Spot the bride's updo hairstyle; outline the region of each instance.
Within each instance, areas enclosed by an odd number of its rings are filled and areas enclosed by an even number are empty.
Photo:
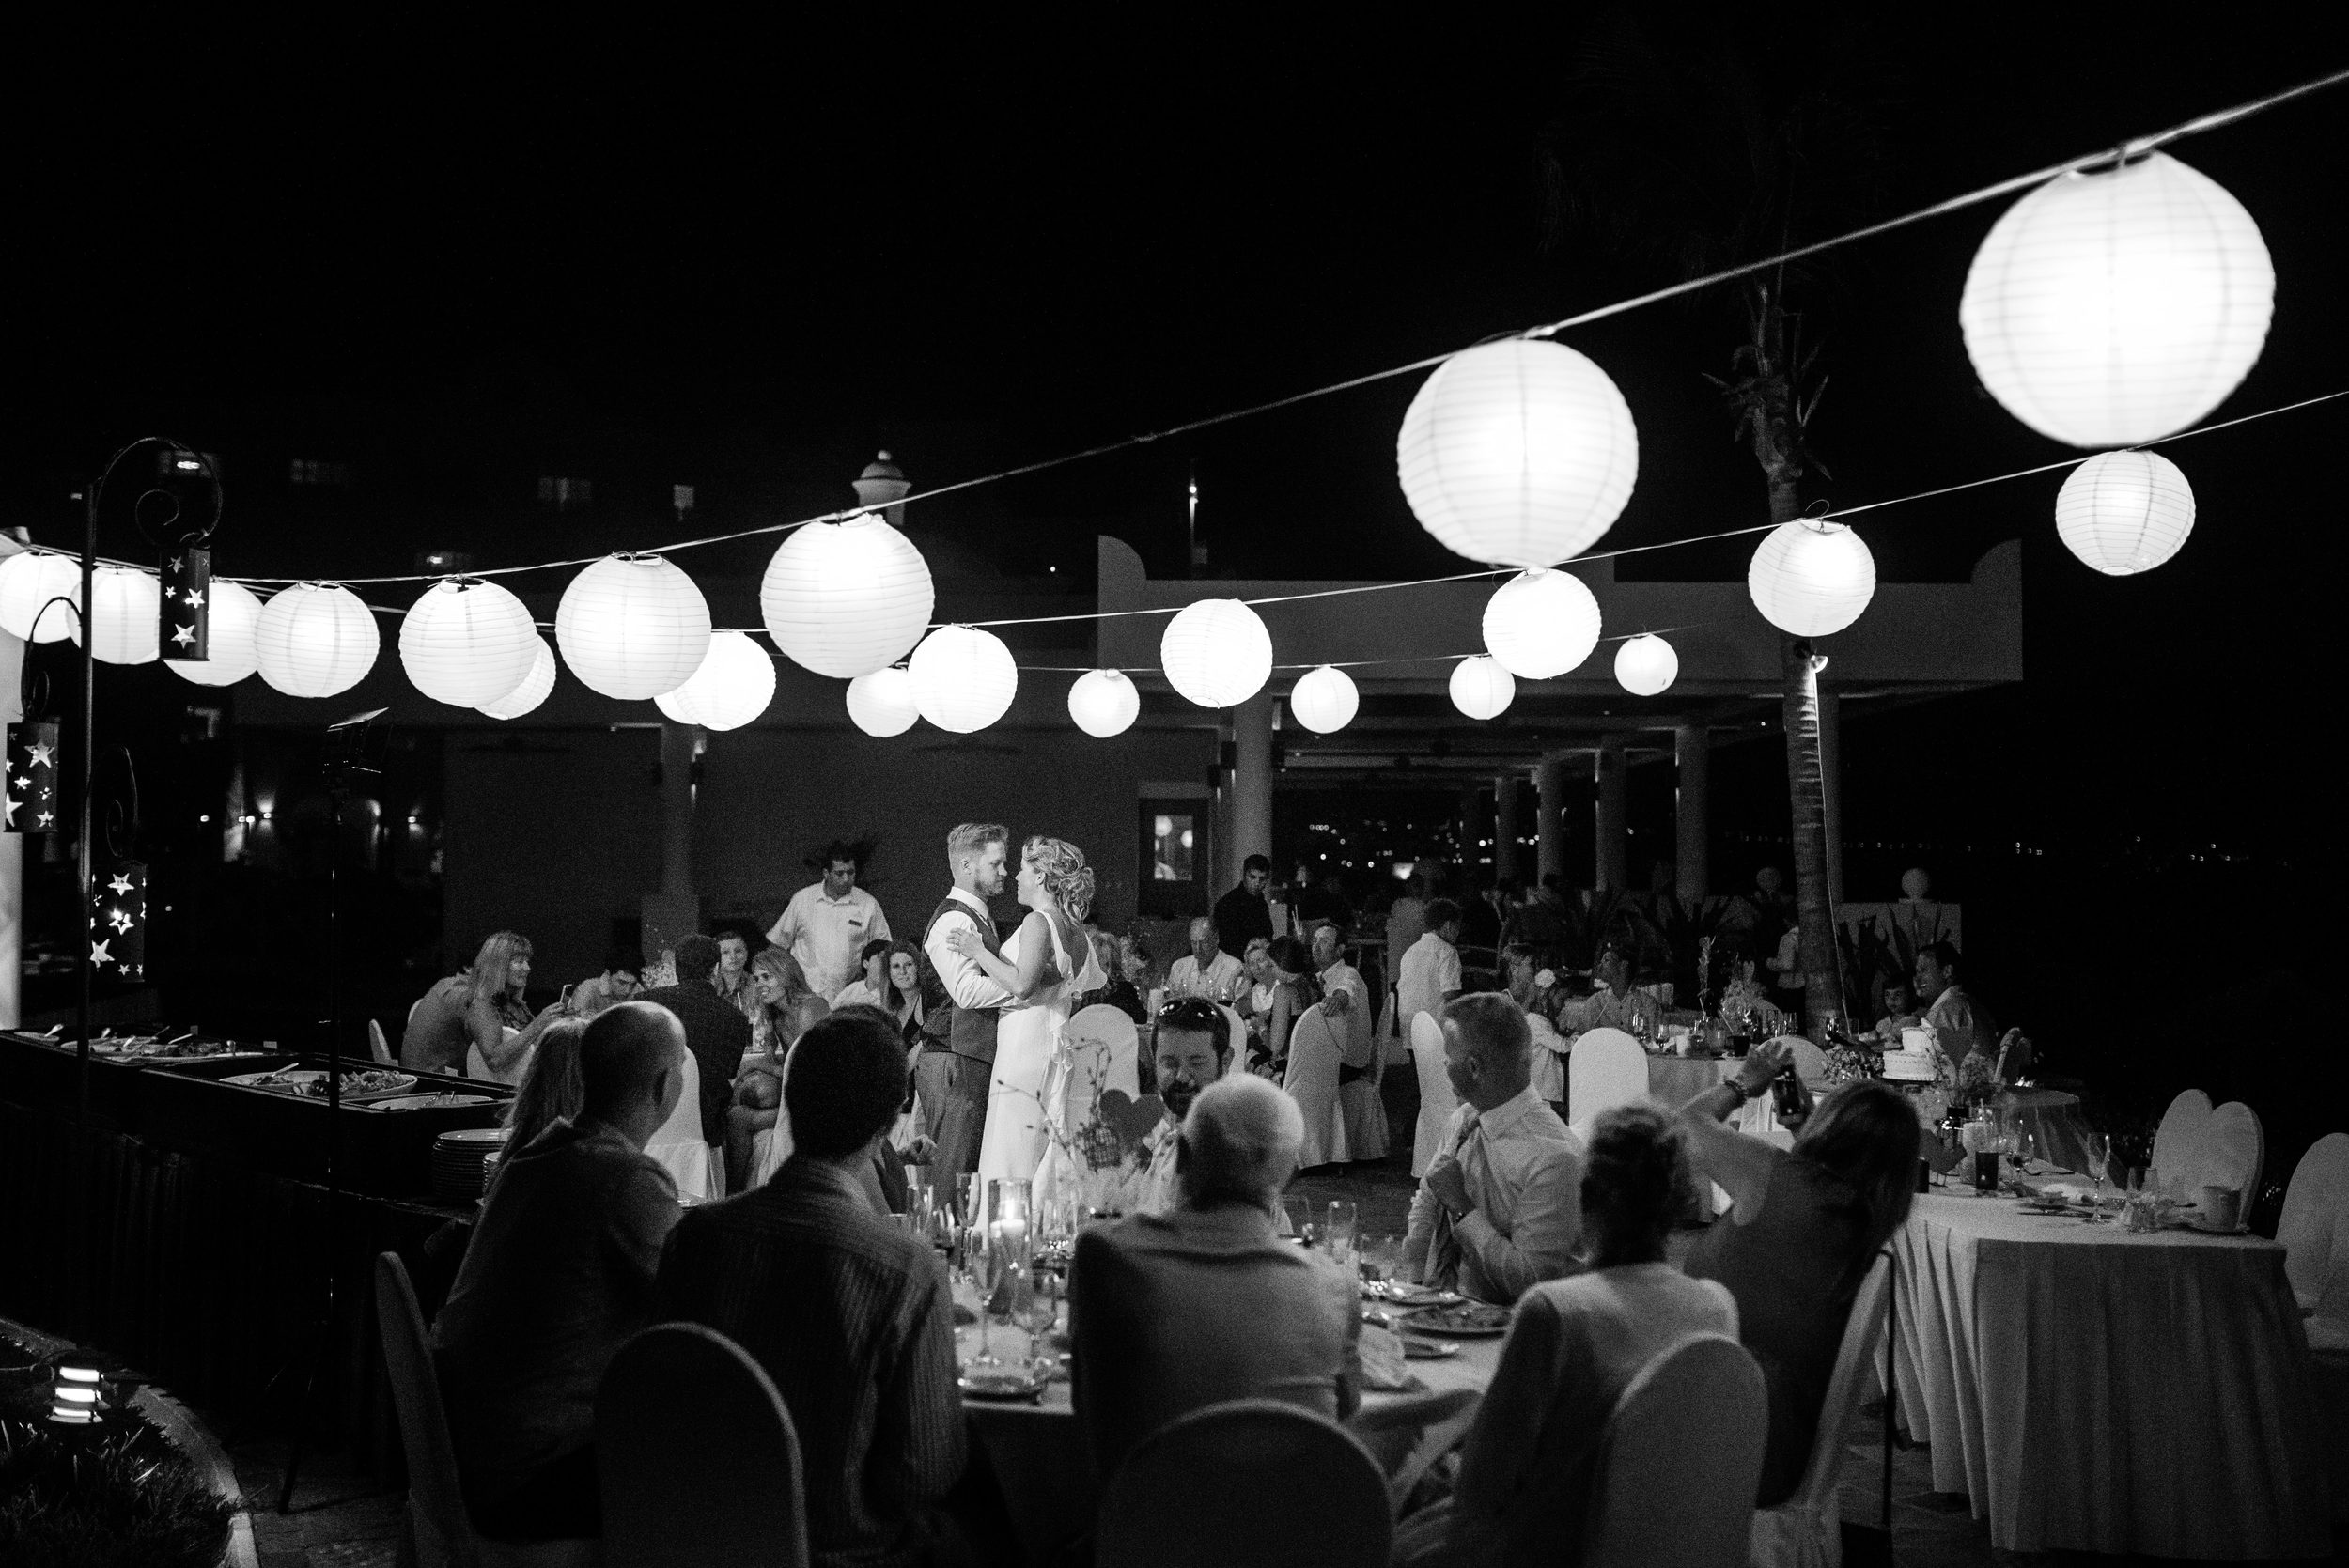
[[[1040,835],[1031,837],[1023,846],[1023,856],[1035,870],[1042,886],[1052,894],[1060,908],[1074,920],[1083,921],[1090,908],[1095,890],[1095,877],[1080,849],[1065,841]]]

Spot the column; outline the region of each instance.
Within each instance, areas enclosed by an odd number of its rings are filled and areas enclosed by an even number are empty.
[[[1830,908],[1840,908],[1843,901],[1843,841],[1841,807],[1840,733],[1840,694],[1821,681],[1818,695],[1820,749],[1826,864]]]
[[[1249,854],[1271,854],[1272,747],[1273,695],[1267,689],[1230,711],[1236,755],[1232,788],[1226,888],[1239,883],[1243,861]]]
[[[1627,772],[1624,738],[1617,734],[1603,737],[1594,765],[1596,788],[1595,878],[1598,891],[1623,891],[1628,886],[1627,804]]]
[[[1709,894],[1708,845],[1709,727],[1702,723],[1683,722],[1675,727],[1675,753],[1677,779],[1675,817],[1677,893],[1683,904],[1694,904]]]
[[[1518,798],[1521,780],[1517,774],[1512,773],[1494,780],[1494,872],[1498,881],[1518,877]]]
[[[1565,874],[1565,844],[1563,815],[1568,754],[1561,751],[1544,753],[1537,771],[1538,811],[1538,877],[1545,879],[1554,875],[1563,879]]]
[[[701,929],[701,910],[692,873],[694,795],[693,769],[706,737],[700,727],[663,720],[661,728],[661,879],[659,892],[646,895],[641,904],[643,957],[657,962],[663,950],[673,950],[677,939]]]

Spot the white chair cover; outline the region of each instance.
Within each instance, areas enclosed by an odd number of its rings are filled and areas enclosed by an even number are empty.
[[[1841,1517],[1838,1487],[1851,1422],[1875,1376],[1875,1364],[1888,1315],[1891,1258],[1880,1252],[1855,1297],[1822,1407],[1812,1454],[1797,1491],[1782,1504],[1753,1513],[1747,1560],[1753,1568],[1842,1568]]]
[[[1326,1418],[1283,1402],[1265,1398],[1209,1405],[1173,1421],[1138,1445],[1103,1489],[1093,1559],[1099,1568],[1191,1568],[1202,1563],[1262,1563],[1292,1568],[1385,1568],[1392,1531],[1385,1482],[1373,1456],[1347,1431]]]
[[[1693,1335],[1657,1357],[1634,1378],[1618,1403],[1604,1433],[1582,1555],[1584,1568],[1736,1568],[1745,1563],[1766,1433],[1766,1395],[1761,1368],[1737,1342],[1724,1334]]]
[[[2201,1145],[2214,1110],[2207,1095],[2198,1088],[2180,1092],[2170,1104],[2159,1124],[2150,1157],[2164,1189],[2176,1196],[2191,1196],[2181,1190],[2188,1172],[2200,1166]]]
[[[1130,1098],[1138,1096],[1139,1036],[1132,1017],[1117,1008],[1098,1003],[1076,1013],[1062,1027],[1039,1097],[1052,1130],[1032,1180],[1032,1202],[1039,1207],[1077,1197],[1084,1178],[1081,1157],[1073,1153],[1095,1120],[1101,1094],[1114,1088]]]
[[[1598,1113],[1612,1107],[1642,1101],[1648,1096],[1647,1055],[1633,1036],[1619,1029],[1604,1027],[1584,1032],[1576,1042],[1568,1064],[1568,1101],[1570,1120],[1579,1127],[1586,1127]]]
[[[491,1071],[477,1043],[469,1043],[466,1055],[466,1076],[474,1079],[503,1083],[517,1087],[526,1075],[536,1048],[519,1057],[506,1074]],[[520,1031],[509,1026],[503,1028],[503,1039],[509,1044]]]
[[[679,1097],[668,1119],[646,1144],[645,1153],[670,1172],[681,1198],[699,1199],[721,1195],[712,1184],[714,1165],[709,1145],[702,1138],[698,1062],[690,1050],[680,1052],[683,1082]]]
[[[2264,1162],[2263,1130],[2255,1111],[2238,1100],[2216,1107],[2205,1127],[2199,1158],[2188,1168],[2183,1197],[2192,1201],[2202,1185],[2213,1185],[2235,1190],[2241,1197],[2240,1217],[2248,1221],[2249,1207],[2255,1199]]]
[[[2290,1180],[2276,1238],[2287,1249],[2285,1269],[2302,1311],[2349,1318],[2349,1133],[2333,1132],[2315,1141],[2302,1157]]]
[[[397,1056],[391,1049],[384,1032],[379,1021],[371,1018],[367,1020],[367,1032],[372,1060],[381,1065],[397,1065]]]
[[[1826,1053],[1817,1046],[1806,1038],[1797,1035],[1783,1035],[1780,1041],[1791,1048],[1792,1058],[1797,1076],[1808,1085],[1822,1084],[1827,1077]]]
[[[1229,1078],[1243,1076],[1248,1072],[1248,1047],[1250,1036],[1245,1022],[1233,1007],[1218,1002],[1219,1010],[1224,1015],[1229,1031],[1231,1052],[1223,1076]]]
[[[1340,1110],[1338,1076],[1341,1048],[1338,1036],[1318,1003],[1306,1009],[1292,1027],[1283,1088],[1299,1106],[1305,1127],[1298,1163],[1300,1170],[1354,1158],[1347,1147],[1346,1128]]]
[[[1420,1093],[1420,1106],[1415,1126],[1411,1173],[1415,1178],[1424,1175],[1435,1157],[1458,1101],[1447,1076],[1441,1028],[1433,1015],[1423,1011],[1411,1019],[1411,1048]]]
[[[1537,1096],[1562,1105],[1567,1101],[1567,1081],[1566,1065],[1572,1046],[1551,1024],[1548,1018],[1537,1013],[1531,1013],[1526,1017],[1532,1038],[1532,1082]]]
[[[1386,1064],[1384,1045],[1376,1037],[1376,1021],[1361,992],[1356,992],[1355,1004],[1343,1020],[1342,1043],[1360,1063],[1365,1076],[1339,1083],[1337,1098],[1347,1159],[1356,1162],[1378,1161],[1387,1158],[1390,1132],[1380,1087]]]

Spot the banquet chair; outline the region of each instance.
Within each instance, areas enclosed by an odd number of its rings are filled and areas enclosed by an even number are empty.
[[[1131,1017],[1120,1009],[1101,1002],[1074,1013],[1063,1030],[1062,1045],[1096,1045],[1106,1048],[1103,1076],[1096,1085],[1087,1075],[1072,1075],[1071,1094],[1082,1094],[1088,1106],[1099,1089],[1116,1088],[1130,1096],[1140,1094],[1141,1069],[1138,1029]]]
[[[2264,1134],[2257,1114],[2246,1103],[2234,1100],[2216,1107],[2205,1127],[2198,1159],[2189,1166],[2182,1197],[2192,1201],[2201,1186],[2211,1185],[2234,1189],[2240,1196],[2240,1216],[2247,1222],[2264,1167]]]
[[[1346,1034],[1360,1056],[1366,1043],[1368,1059],[1363,1076],[1348,1081],[1342,1078],[1338,1090],[1339,1111],[1348,1159],[1354,1162],[1383,1161],[1389,1150],[1389,1126],[1382,1096],[1382,1082],[1386,1066],[1384,1044],[1376,1038],[1375,1022],[1366,1007],[1352,1009],[1346,1020]]]
[[[2179,1092],[2166,1110],[2157,1129],[2151,1153],[2151,1162],[2165,1189],[2182,1197],[2179,1188],[2189,1168],[2200,1165],[2201,1144],[2214,1110],[2208,1096],[2198,1088]]]
[[[380,1065],[397,1065],[397,1056],[389,1048],[386,1036],[379,1021],[370,1018],[366,1021],[371,1059]]]
[[[1766,1438],[1766,1396],[1762,1372],[1751,1355],[1730,1335],[1704,1333],[1690,1336],[1658,1355],[1637,1374],[1619,1400],[1602,1436],[1583,1545],[1584,1568],[1736,1568],[1747,1561],[1755,1494]]]
[[[1568,1062],[1568,1110],[1572,1125],[1586,1142],[1590,1125],[1600,1112],[1617,1106],[1641,1102],[1648,1097],[1647,1055],[1634,1037],[1620,1029],[1602,1027],[1585,1032],[1577,1039]]]
[[[669,1172],[681,1197],[695,1200],[722,1195],[709,1145],[703,1140],[698,1063],[691,1051],[680,1051],[682,1088],[670,1116],[647,1142],[644,1152]]]
[[[1303,1137],[1298,1157],[1298,1170],[1351,1160],[1339,1102],[1340,1041],[1318,1002],[1303,1011],[1292,1028],[1283,1089],[1299,1107],[1303,1120]]]
[[[1781,1036],[1779,1043],[1786,1045],[1792,1052],[1792,1063],[1798,1078],[1808,1085],[1823,1083],[1828,1075],[1826,1053],[1816,1045],[1805,1037],[1789,1034]]]
[[[1235,1078],[1248,1074],[1248,1047],[1250,1036],[1245,1021],[1234,1008],[1226,1004],[1217,1003],[1219,1010],[1225,1017],[1232,1048],[1223,1077]]]
[[[2301,1157],[2288,1187],[2276,1237],[2287,1250],[2285,1271],[2303,1313],[2349,1320],[2349,1133],[2333,1132],[2317,1141]]]
[[[595,1398],[595,1440],[606,1550],[613,1562],[625,1568],[694,1568],[716,1562],[734,1568],[804,1568],[810,1560],[800,1447],[789,1414],[766,1372],[734,1342],[701,1325],[667,1322],[637,1333],[613,1358]]]
[[[397,1253],[379,1253],[376,1265],[376,1296],[381,1339],[409,1474],[408,1514],[418,1568],[553,1568],[601,1561],[598,1541],[577,1540],[522,1544],[491,1541],[476,1536],[465,1507],[441,1389],[421,1312],[406,1268]]]
[[[1842,1568],[1842,1529],[1838,1484],[1847,1450],[1849,1428],[1875,1376],[1875,1365],[1887,1324],[1892,1260],[1890,1252],[1880,1250],[1855,1296],[1822,1406],[1811,1455],[1796,1492],[1783,1503],[1753,1512],[1747,1560],[1755,1568]]]
[[[1423,1176],[1435,1157],[1458,1101],[1446,1071],[1442,1030],[1433,1014],[1421,1012],[1411,1019],[1410,1048],[1420,1092],[1420,1105],[1414,1129],[1411,1172],[1414,1178]]]
[[[1392,1536],[1386,1483],[1372,1456],[1351,1434],[1327,1418],[1283,1401],[1255,1398],[1213,1405],[1179,1417],[1143,1440],[1104,1487],[1095,1541],[1096,1568],[1192,1568],[1201,1563],[1279,1563],[1284,1568],[1384,1568]]]

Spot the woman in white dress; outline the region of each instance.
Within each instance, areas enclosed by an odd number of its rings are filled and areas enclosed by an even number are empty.
[[[1074,998],[1107,983],[1081,924],[1093,896],[1094,876],[1080,850],[1063,841],[1036,835],[1024,845],[1016,895],[1031,911],[1000,956],[987,953],[974,928],[959,924],[947,938],[957,953],[970,959],[1023,1002],[1003,1012],[998,1029],[993,1074],[977,1170],[982,1179],[1034,1179],[1050,1141],[1046,1089],[1058,1040]]]

